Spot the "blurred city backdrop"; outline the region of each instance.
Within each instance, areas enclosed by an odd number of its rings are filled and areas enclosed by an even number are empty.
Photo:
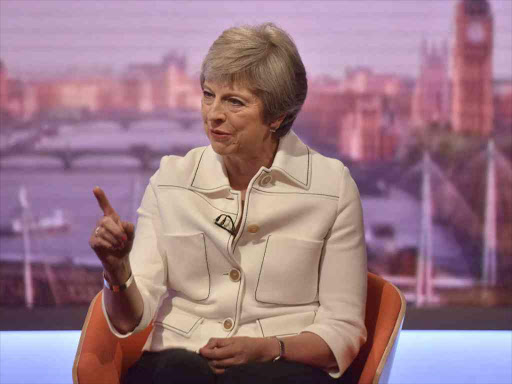
[[[349,167],[359,187],[363,205],[370,270],[386,277],[402,289],[409,303],[416,307],[508,307],[512,306],[512,51],[512,2],[508,0],[254,1],[107,1],[67,2],[63,1],[0,1],[0,309],[85,306],[102,287],[101,266],[87,243],[100,211],[92,194],[92,187],[101,185],[122,217],[134,221],[143,191],[163,154],[185,154],[190,148],[208,144],[200,118],[199,66],[210,44],[228,26],[272,21],[288,31],[296,42],[308,70],[309,94],[293,130],[310,146],[328,156],[339,158]]]

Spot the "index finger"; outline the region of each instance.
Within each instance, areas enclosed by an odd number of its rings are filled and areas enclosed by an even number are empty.
[[[210,349],[206,349],[202,351],[202,355],[208,359],[213,360],[217,360],[217,361],[226,359],[234,357],[237,349],[234,343],[230,344],[222,343],[222,345],[218,345],[216,348]]]
[[[217,338],[210,338],[207,343],[201,348],[207,348],[212,349],[216,347],[217,345]]]
[[[103,212],[105,216],[113,216],[116,220],[114,221],[118,221],[119,217],[116,212],[112,207],[105,193],[101,188],[97,186],[93,189],[93,193],[97,200],[99,205]]]

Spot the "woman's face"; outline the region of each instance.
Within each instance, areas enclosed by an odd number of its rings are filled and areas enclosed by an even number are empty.
[[[268,150],[272,151],[275,145],[270,132],[270,127],[263,122],[263,108],[262,101],[248,89],[235,84],[229,85],[205,81],[203,87],[203,93],[201,110],[206,133],[215,152],[221,155],[228,156],[232,155],[250,158]]]

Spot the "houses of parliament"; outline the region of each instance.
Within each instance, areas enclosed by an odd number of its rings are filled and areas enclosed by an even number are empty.
[[[499,131],[505,131],[512,126],[512,80],[498,80],[493,77],[494,20],[490,0],[457,0],[454,9],[452,42],[431,42],[424,38],[419,49],[419,65],[417,78],[412,78],[399,74],[376,73],[368,67],[347,68],[344,80],[338,82],[328,78],[312,84],[304,109],[305,126],[315,124],[315,135],[312,139],[319,147],[330,144],[335,136],[337,152],[346,159],[364,163],[378,162],[394,159],[399,151],[404,148],[412,132],[423,131],[428,135],[429,127],[436,126],[459,135],[487,138]]]
[[[450,53],[446,42],[440,47],[430,46],[424,41],[421,50],[421,67],[413,98],[412,113],[414,125],[426,125],[437,122],[442,124],[451,123],[453,131],[457,132],[484,135],[488,135],[493,131],[494,117],[492,61],[493,47],[493,19],[490,5],[488,0],[464,0],[457,3],[455,15],[455,32],[453,48]],[[451,82],[448,75],[451,63]]]

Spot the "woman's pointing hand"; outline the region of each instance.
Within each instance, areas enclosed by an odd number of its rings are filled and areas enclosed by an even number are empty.
[[[93,193],[103,213],[103,217],[98,220],[97,224],[90,237],[89,243],[102,263],[106,271],[111,272],[118,270],[120,265],[127,263],[127,257],[132,248],[134,235],[134,224],[122,220],[110,203],[104,191],[99,187],[94,187]]]

